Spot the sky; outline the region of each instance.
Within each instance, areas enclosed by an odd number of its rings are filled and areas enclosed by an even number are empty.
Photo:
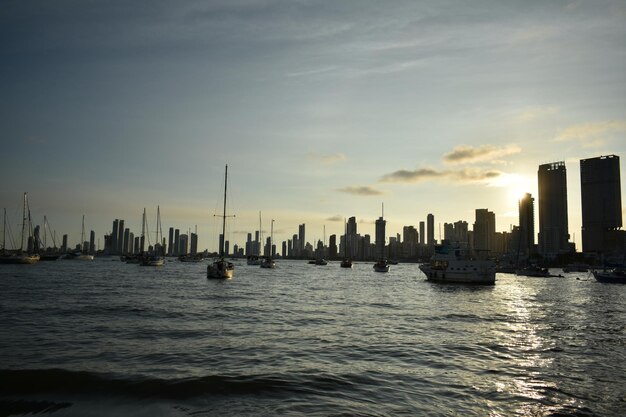
[[[28,193],[33,222],[41,225],[44,214],[57,235],[68,233],[70,245],[79,242],[83,214],[87,230],[95,230],[101,245],[118,217],[137,234],[141,229],[141,212],[146,208],[150,233],[155,231],[157,205],[164,229],[199,230],[199,247],[217,251],[223,193],[225,164],[229,165],[228,204],[227,240],[242,245],[248,233],[259,229],[259,211],[266,237],[274,219],[274,241],[279,244],[298,232],[298,224],[306,223],[306,239],[311,242],[344,232],[343,218],[357,216],[359,234],[374,234],[374,223],[384,209],[388,237],[402,232],[403,225],[417,226],[433,212],[437,238],[444,222],[466,221],[472,225],[476,208],[487,208],[496,213],[496,230],[505,232],[518,223],[518,199],[527,191],[537,198],[537,169],[540,164],[565,160],[568,176],[569,232],[580,250],[580,159],[615,154],[621,157],[621,173],[626,155],[626,1],[508,1],[239,1],[60,1],[5,0],[0,6],[0,201],[14,235],[20,229],[23,191]]]

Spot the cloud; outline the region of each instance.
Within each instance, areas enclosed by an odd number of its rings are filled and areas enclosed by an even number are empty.
[[[414,170],[408,170],[404,169],[396,171],[392,173],[384,175],[379,182],[417,182],[430,179],[434,179],[442,177],[446,177],[447,173],[442,171],[437,171],[432,169],[424,168],[420,169]]]
[[[563,142],[576,141],[580,142],[583,147],[588,148],[601,146],[605,144],[606,140],[612,138],[615,134],[626,131],[626,121],[620,120],[611,120],[607,121],[603,121],[584,123],[571,126],[563,130],[555,139],[556,142]]]
[[[507,145],[503,147],[498,147],[491,145],[484,145],[477,147],[463,145],[459,145],[453,149],[453,151],[444,155],[443,159],[445,163],[452,164],[461,164],[474,163],[484,161],[494,160],[501,157],[514,154],[521,152],[521,148],[515,145]]]
[[[448,180],[466,182],[473,182],[490,181],[502,175],[502,172],[495,170],[473,169],[447,170],[438,171],[433,169],[422,169],[412,170],[399,170],[381,177],[380,182],[413,183],[431,180]]]
[[[371,196],[384,194],[381,191],[369,186],[349,186],[337,190],[337,191],[349,194],[363,196]]]
[[[340,215],[334,215],[325,219],[326,221],[337,222],[343,222],[345,218]]]

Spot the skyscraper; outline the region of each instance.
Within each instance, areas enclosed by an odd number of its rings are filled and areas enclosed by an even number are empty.
[[[303,253],[305,245],[305,224],[301,224],[300,226],[299,224],[299,232],[298,237],[299,251],[297,255],[301,255]]]
[[[581,184],[582,219],[582,244],[584,252],[594,252],[607,253],[624,250],[624,240],[623,233],[620,229],[622,225],[622,212],[619,156],[609,155],[593,158],[580,160]]]
[[[540,165],[538,171],[538,189],[539,231],[538,238],[539,248],[539,252],[545,256],[554,255],[569,251],[568,244],[569,237],[568,226],[567,189],[566,174],[566,168],[564,162],[557,162]]]
[[[475,220],[473,228],[474,249],[478,251],[492,251],[495,247],[495,230],[496,226],[495,221],[495,213],[490,211],[487,209],[475,209]]]
[[[386,222],[381,215],[375,223],[375,234],[376,256],[381,257],[385,257],[384,252],[386,237],[385,231],[386,227]]]
[[[167,252],[168,256],[172,256],[173,255],[174,239],[174,229],[175,228],[171,227],[169,229],[169,235]]]
[[[118,234],[119,229],[118,225],[120,220],[116,219],[113,222],[112,226],[111,239],[111,253],[113,254],[117,254],[118,252],[118,240],[119,232]]]
[[[419,224],[419,243],[422,245],[426,244],[425,243],[425,223],[424,221],[420,221]]]
[[[436,245],[435,244],[434,231],[434,215],[432,214],[428,214],[427,217],[427,245],[432,246]]]
[[[347,228],[347,234],[350,235],[356,235],[357,233],[357,226],[356,217],[353,216],[348,219]]]
[[[535,228],[534,227],[534,199],[530,193],[526,193],[523,198],[519,202],[519,215],[520,237],[519,249],[522,253],[526,253],[529,255],[533,252]]]

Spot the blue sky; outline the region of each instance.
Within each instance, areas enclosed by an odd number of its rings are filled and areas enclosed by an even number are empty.
[[[384,201],[389,235],[400,233],[403,225],[416,225],[432,212],[437,223],[465,220],[472,224],[476,207],[494,210],[499,232],[517,223],[517,199],[524,191],[537,195],[536,175],[538,164],[564,160],[568,170],[570,232],[580,242],[579,159],[609,154],[626,155],[626,1],[604,1],[249,1],[131,2],[45,1],[4,1],[0,9],[0,82],[1,200],[16,231],[21,215],[21,192],[28,191],[35,222],[46,214],[53,228],[78,243],[81,219],[100,236],[110,231],[113,218],[122,218],[138,233],[144,206],[153,224],[159,204],[164,227],[199,230],[201,248],[216,249],[219,226],[213,214],[220,211],[224,164],[230,167],[229,211],[238,216],[228,224],[230,241],[242,244],[246,233],[258,229],[258,211],[263,213],[265,231],[274,218],[276,242],[295,234],[299,223],[307,224],[307,240],[342,232],[342,217],[358,216],[360,233],[374,234],[374,222]]]

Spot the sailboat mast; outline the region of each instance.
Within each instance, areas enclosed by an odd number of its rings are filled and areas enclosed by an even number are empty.
[[[20,253],[23,251],[24,235],[27,219],[26,215],[27,199],[27,194],[25,191],[24,195],[23,208],[23,216],[22,229],[20,247]]]
[[[227,179],[228,165],[226,165],[225,168],[225,177],[224,198],[223,211],[222,238],[220,244],[220,256],[223,257],[224,255],[225,232],[226,216],[226,208],[227,186]]]
[[[141,241],[141,245],[140,252],[142,253],[144,252],[145,244],[145,235],[146,215],[146,210],[145,207],[143,212],[142,219],[142,224]]]
[[[259,211],[259,241],[258,256],[261,256],[264,251],[263,248],[264,247],[263,243],[262,232],[262,228],[261,211]]]
[[[3,229],[3,242],[2,247],[3,253],[6,249],[6,243],[5,239],[6,235],[6,208],[4,208],[4,212]]]
[[[84,218],[85,216],[83,214],[82,219],[81,237],[80,244],[81,252],[84,252]]]

